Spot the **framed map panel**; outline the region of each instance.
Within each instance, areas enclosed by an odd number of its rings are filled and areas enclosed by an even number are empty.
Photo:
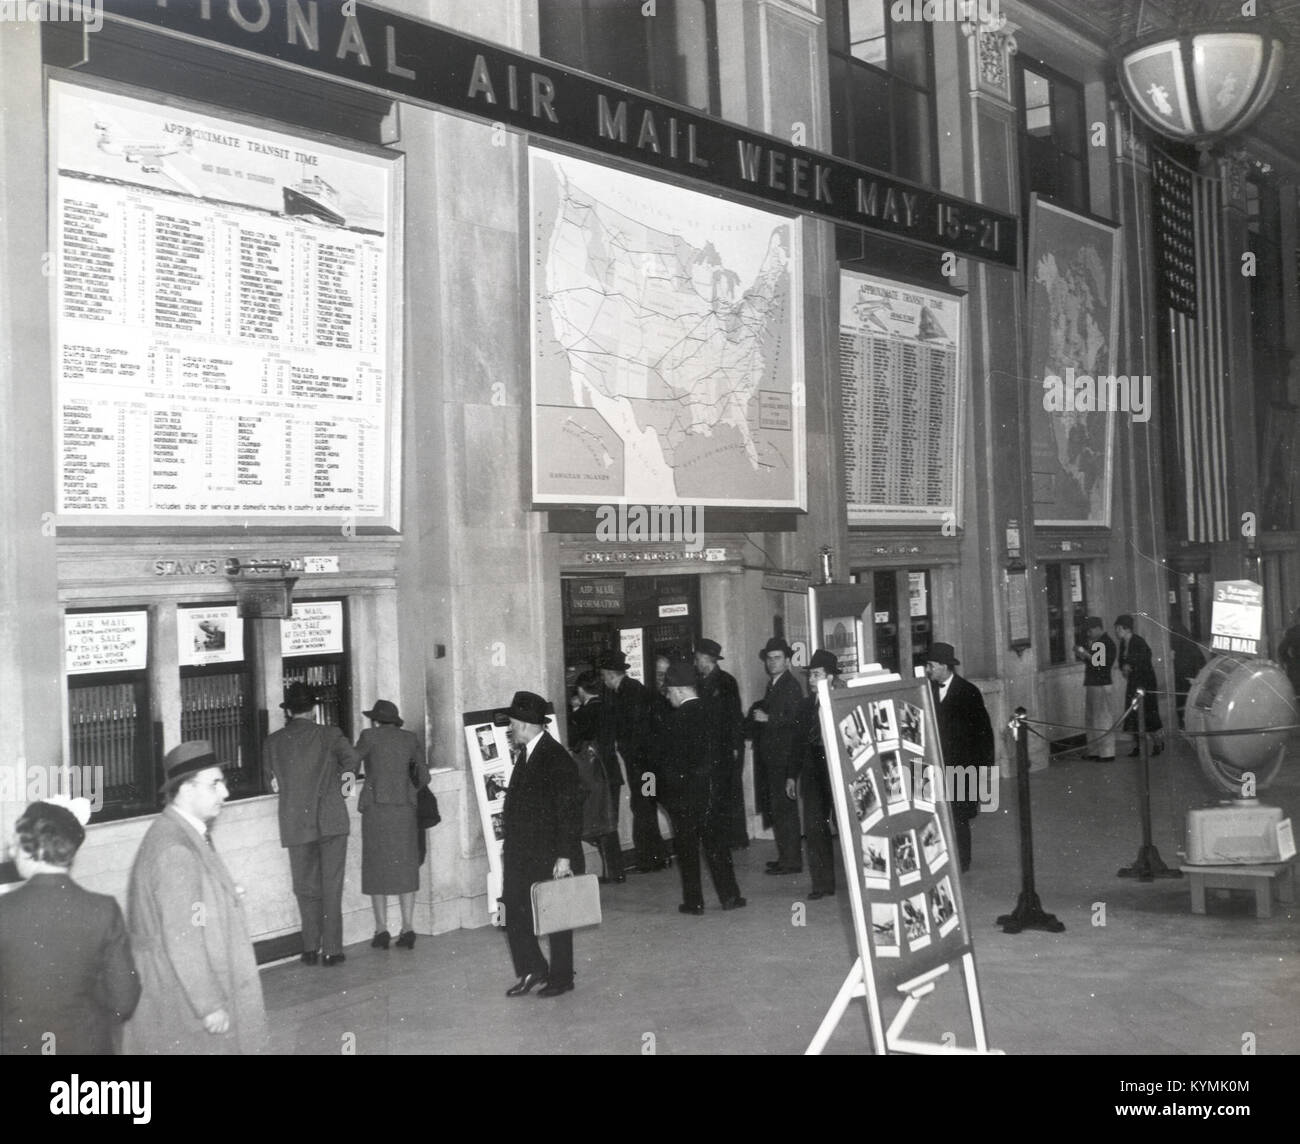
[[[535,504],[672,504],[783,509],[806,508],[800,220],[534,147],[529,151],[532,355],[532,490]]]
[[[1125,410],[1114,406],[1117,395],[1127,398],[1131,387],[1142,379],[1115,376],[1119,324],[1120,236],[1118,227],[1070,212],[1032,196],[1028,269],[1029,349],[1028,400],[1034,522],[1051,526],[1109,526],[1113,459],[1114,419]]]

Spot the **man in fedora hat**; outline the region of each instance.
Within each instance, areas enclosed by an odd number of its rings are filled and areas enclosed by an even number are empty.
[[[695,668],[685,662],[669,664],[664,685],[672,709],[666,724],[661,779],[661,798],[672,819],[676,852],[683,890],[682,914],[700,915],[704,912],[700,865],[701,844],[723,910],[739,909],[747,903],[739,892],[726,835],[719,744],[715,725],[697,691]]]
[[[994,760],[994,736],[986,707],[979,689],[953,671],[960,663],[951,644],[936,641],[927,654],[926,673],[931,682],[936,718],[946,775],[957,775],[961,781],[953,783],[955,794],[973,796],[962,799],[954,797],[951,804],[961,871],[968,871],[971,861],[971,840],[970,823],[979,815],[977,768],[992,767]]]
[[[804,697],[802,688],[790,670],[790,661],[793,651],[782,637],[772,637],[759,654],[769,675],[765,698],[751,707],[750,717],[755,737],[755,790],[765,792],[767,814],[773,830],[777,847],[777,859],[767,862],[767,873],[776,875],[802,873],[802,849],[796,796],[789,794],[787,780],[796,777],[796,745],[800,705]]]
[[[264,1052],[267,1047],[267,1022],[260,980],[242,905],[243,889],[234,883],[212,840],[211,830],[229,794],[220,763],[207,740],[184,742],[167,753],[163,764],[168,805],[147,830],[134,861],[130,877],[128,909],[132,948],[142,987],[139,1005],[125,1029],[123,1048],[129,1054],[235,1054]]]
[[[508,942],[518,982],[507,990],[507,997],[523,996],[540,984],[539,996],[555,997],[574,989],[573,946],[572,930],[551,934],[549,964],[533,931],[531,887],[537,882],[584,872],[581,832],[584,795],[576,764],[569,752],[546,732],[547,702],[533,692],[517,691],[508,710],[498,713],[498,720],[509,720],[511,742],[518,751],[503,806],[503,874],[502,893]]]
[[[667,846],[660,833],[654,771],[650,755],[650,696],[642,683],[627,674],[630,665],[621,651],[607,651],[598,657],[596,663],[606,689],[603,714],[605,720],[601,740],[603,757],[609,760],[620,759],[626,772],[633,823],[633,839],[637,868],[644,873],[661,870],[668,866]]]
[[[734,677],[718,665],[724,658],[720,644],[710,639],[700,639],[696,645],[694,656],[698,693],[716,733],[720,751],[718,768],[720,789],[715,796],[719,799],[726,839],[732,848],[749,845],[744,803],[743,780],[744,744],[744,716],[738,686]]]
[[[357,772],[362,760],[339,728],[315,723],[316,691],[306,684],[295,680],[285,691],[286,726],[267,737],[263,748],[264,779],[279,793],[279,827],[282,847],[288,849],[293,887],[302,920],[303,963],[330,966],[343,962],[341,904],[350,820],[341,787],[341,774]]]
[[[789,799],[801,793],[803,808],[803,831],[806,842],[812,888],[809,894],[811,901],[835,894],[833,850],[829,819],[833,811],[831,781],[821,731],[818,682],[828,679],[832,688],[839,686],[840,667],[837,657],[826,649],[817,649],[813,655],[807,672],[812,691],[800,704],[800,726],[796,741],[793,774],[786,782],[786,794]]]

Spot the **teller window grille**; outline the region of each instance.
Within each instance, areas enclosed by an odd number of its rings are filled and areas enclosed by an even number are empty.
[[[1086,583],[1086,566],[1082,562],[1048,562],[1043,566],[1048,634],[1048,663],[1053,664],[1074,663],[1073,648],[1087,643],[1084,625],[1088,614]]]

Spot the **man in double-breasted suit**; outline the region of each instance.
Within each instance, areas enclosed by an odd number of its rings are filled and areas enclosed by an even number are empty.
[[[767,862],[767,873],[776,875],[802,873],[802,850],[797,799],[787,794],[787,780],[797,778],[798,764],[796,745],[803,691],[790,669],[792,650],[782,637],[772,637],[760,653],[770,678],[764,699],[752,707],[750,717],[756,732],[755,768],[756,791],[761,781],[766,793],[767,810],[777,845],[777,859]]]
[[[931,682],[938,729],[946,774],[955,776],[949,787],[957,846],[962,872],[968,870],[971,862],[971,841],[970,824],[980,813],[978,794],[980,787],[975,768],[992,767],[994,760],[994,737],[988,713],[979,689],[952,670],[961,663],[956,658],[952,645],[936,641],[927,654],[926,673]],[[965,793],[965,799],[955,796]]]
[[[503,806],[503,892],[507,937],[518,981],[506,996],[523,996],[540,984],[539,996],[555,997],[574,989],[573,931],[551,934],[549,965],[533,932],[531,888],[534,883],[585,871],[581,838],[583,793],[576,764],[566,749],[546,732],[546,701],[532,692],[516,691],[509,709],[498,716],[509,721],[511,742],[519,749]]]
[[[80,820],[68,806],[38,800],[30,805],[17,820],[15,864],[26,884],[0,897],[0,1054],[106,1055],[114,1052],[119,1023],[129,1017],[139,1000],[140,988],[121,911],[113,896],[88,892],[69,877],[71,863],[85,836]],[[68,801],[83,804],[86,819],[91,806],[85,799]]]
[[[350,820],[341,787],[342,773],[356,773],[362,760],[339,728],[315,723],[316,694],[311,687],[295,680],[286,690],[282,707],[289,717],[285,727],[269,736],[264,744],[263,763],[265,779],[279,793],[279,824],[281,845],[288,849],[293,887],[302,919],[303,963],[314,964],[322,957],[325,967],[342,963],[342,895]]]
[[[164,760],[169,805],[147,831],[135,858],[130,879],[128,908],[132,946],[142,985],[141,1000],[124,1034],[124,1052],[139,1054],[231,1054],[264,1052],[267,1047],[267,1022],[260,979],[238,889],[215,848],[210,831],[228,795],[219,762],[207,741],[191,741],[172,749]]]

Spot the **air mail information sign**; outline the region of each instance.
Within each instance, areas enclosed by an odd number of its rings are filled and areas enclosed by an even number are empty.
[[[408,100],[496,122],[813,215],[935,249],[1011,267],[1019,265],[1018,218],[724,122],[652,96],[433,25],[362,4],[335,0],[103,0],[105,17],[228,47]]]

